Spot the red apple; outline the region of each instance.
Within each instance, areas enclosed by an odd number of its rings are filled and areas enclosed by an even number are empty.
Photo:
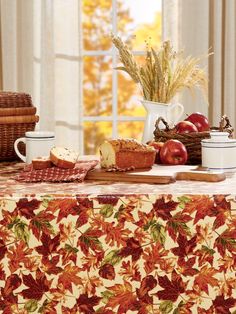
[[[178,123],[175,127],[176,133],[182,134],[183,133],[187,133],[198,132],[198,129],[197,128],[192,122],[188,121],[182,121]]]
[[[198,112],[194,113],[193,113],[186,118],[185,121],[189,121],[193,123],[197,128],[199,132],[201,132],[208,131],[210,128],[209,122],[207,117],[202,114]]]
[[[164,144],[163,142],[155,142],[154,140],[152,141],[151,141],[147,144],[154,147],[156,151],[156,154],[155,163],[157,163],[157,164],[161,162],[160,159],[160,151]]]
[[[178,165],[182,165],[186,163],[188,156],[186,148],[183,143],[177,140],[173,140],[171,139],[164,143],[164,146],[161,148],[160,155],[161,162],[164,164]]]

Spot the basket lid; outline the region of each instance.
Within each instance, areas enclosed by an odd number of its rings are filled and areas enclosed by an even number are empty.
[[[32,101],[32,99],[30,95],[25,93],[12,92],[2,91],[4,92],[0,92],[0,108],[12,108],[27,107],[31,107],[33,106]]]

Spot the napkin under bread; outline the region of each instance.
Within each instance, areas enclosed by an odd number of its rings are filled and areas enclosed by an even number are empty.
[[[78,161],[73,169],[63,169],[58,167],[54,167],[38,170],[33,169],[32,164],[25,166],[24,170],[17,175],[14,179],[18,181],[25,182],[64,182],[79,181],[79,182],[83,181],[88,171],[94,168],[98,164],[98,160],[90,160],[88,161]]]

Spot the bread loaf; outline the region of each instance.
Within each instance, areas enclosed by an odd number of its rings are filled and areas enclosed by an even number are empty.
[[[70,169],[74,168],[75,165],[78,158],[78,153],[73,150],[62,147],[53,147],[50,152],[50,159],[53,164],[59,168]]]
[[[52,166],[52,163],[50,159],[48,158],[50,157],[37,157],[32,160],[32,163],[33,169],[38,170],[49,168],[53,167]]]
[[[133,139],[117,139],[115,140],[107,140],[101,145],[99,150],[100,152],[100,157],[101,167],[104,168],[128,169],[129,168],[149,168],[153,166],[155,159],[156,152],[154,148],[145,144],[142,144],[137,141]]]

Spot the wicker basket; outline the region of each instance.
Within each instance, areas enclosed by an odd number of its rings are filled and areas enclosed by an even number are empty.
[[[201,163],[201,139],[205,139],[210,137],[210,131],[181,134],[176,133],[174,128],[170,129],[168,124],[161,116],[156,122],[155,129],[153,133],[154,135],[155,141],[162,142],[166,142],[167,140],[174,139],[181,141],[185,146],[188,152],[188,159],[187,164],[196,165]],[[227,131],[230,135],[231,138],[233,134],[233,129],[227,117],[223,116],[220,121],[219,127],[212,127],[211,130],[222,131],[226,132]],[[159,125],[161,121],[165,125],[165,129],[159,129]]]
[[[30,95],[22,93],[0,92],[0,157],[0,161],[9,161],[19,159],[15,153],[14,148],[14,144],[15,140],[19,138],[24,136],[26,131],[33,131],[37,122],[39,121],[39,117],[35,115],[36,109],[32,104]],[[19,149],[23,154],[25,148],[23,143],[19,145]]]
[[[32,100],[30,94],[12,92],[8,92],[4,91],[5,92],[0,92],[0,108],[10,108],[27,107],[31,107],[32,105]]]

